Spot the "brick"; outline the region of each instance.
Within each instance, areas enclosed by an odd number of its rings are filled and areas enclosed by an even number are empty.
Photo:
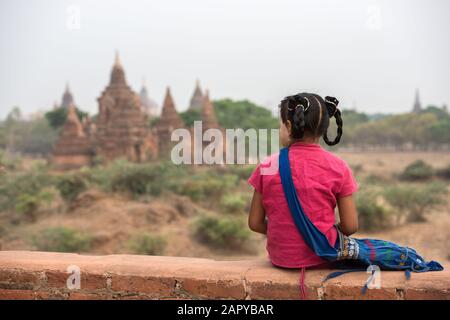
[[[29,272],[22,270],[0,270],[0,288],[11,289],[26,289],[30,290],[39,285],[40,283],[40,277],[39,273],[35,272]]]
[[[219,299],[223,298],[228,299],[245,299],[245,291],[244,287],[243,280],[238,279],[232,280],[215,280],[195,279],[191,279],[187,278],[182,280],[181,287],[188,294],[193,297],[199,297],[215,299]]]
[[[434,290],[428,289],[424,290],[416,289],[408,289],[405,293],[405,299],[408,300],[450,300],[450,291],[448,290]]]
[[[158,297],[170,296],[173,292],[175,284],[175,278],[151,277],[136,276],[124,275],[112,275],[111,280],[111,287],[112,291],[116,292],[141,293],[146,293],[151,296]]]
[[[396,300],[400,299],[400,295],[397,292],[395,288],[390,288],[370,289],[366,290],[365,294],[362,293],[362,285],[358,286],[342,286],[332,285],[330,286],[326,286],[324,290],[324,299],[329,300]]]
[[[3,289],[5,290],[0,290],[0,300],[33,300],[35,299],[35,295],[33,291],[31,290],[13,290]]]
[[[106,289],[106,278],[104,275],[100,275],[85,273],[81,269],[80,282],[80,290],[99,290]],[[55,288],[62,288],[67,289],[67,280],[71,274],[66,272],[52,271],[46,271],[47,282],[47,286]]]
[[[106,293],[86,293],[74,292],[70,292],[69,295],[68,299],[71,300],[103,300],[107,299],[107,297]]]

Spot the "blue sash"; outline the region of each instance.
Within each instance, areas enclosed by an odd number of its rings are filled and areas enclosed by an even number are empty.
[[[280,150],[279,161],[279,172],[285,196],[289,206],[294,222],[303,238],[310,248],[314,251],[316,255],[329,261],[340,261],[354,269],[359,270],[364,270],[370,265],[377,265],[383,270],[402,270],[406,271],[408,276],[410,271],[416,272],[437,271],[443,270],[443,268],[438,262],[432,261],[426,262],[414,249],[407,247],[403,247],[391,242],[373,239],[358,239],[345,236],[337,227],[338,238],[334,247],[329,242],[326,237],[309,219],[302,207],[300,202],[293,182],[289,160],[289,148],[284,148]],[[327,277],[327,279],[337,276],[344,272],[336,272]]]

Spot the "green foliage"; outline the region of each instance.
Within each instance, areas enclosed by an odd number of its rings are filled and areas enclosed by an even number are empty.
[[[243,212],[247,204],[247,200],[241,195],[243,194],[238,194],[234,193],[236,194],[226,194],[222,199],[220,203],[221,208],[223,208],[226,212],[231,213],[239,213]]]
[[[272,116],[271,112],[265,108],[257,105],[247,100],[238,101],[234,101],[230,99],[215,100],[214,103],[215,111],[220,125],[225,128],[240,128],[244,129],[252,128],[257,129],[261,128],[270,129],[279,127],[279,120]]]
[[[403,172],[400,176],[401,179],[411,181],[418,181],[430,179],[433,175],[433,169],[432,167],[421,160],[417,160],[406,167]]]
[[[387,209],[377,202],[378,193],[374,190],[368,189],[361,189],[356,195],[356,204],[358,215],[359,225],[362,230],[374,230],[384,226],[388,223],[386,220],[388,213]]]
[[[24,195],[33,196],[39,196],[44,189],[51,186],[53,183],[53,178],[44,170],[38,167],[26,172],[11,172],[2,175],[0,181],[0,211],[15,209],[16,204],[20,196]]]
[[[161,236],[156,236],[149,234],[145,233],[143,234],[139,234],[134,236],[129,240],[128,245],[130,249],[133,253],[137,254],[154,255],[162,255],[167,244],[166,239]]]
[[[227,166],[225,170],[224,171],[229,173],[230,174],[235,175],[241,180],[247,180],[251,175],[255,169],[257,165],[246,164],[244,165],[233,165]]]
[[[43,190],[36,194],[21,194],[17,197],[15,207],[15,211],[19,213],[24,215],[26,220],[32,222],[36,221],[37,217],[37,212],[39,208],[42,204],[47,203],[47,204],[51,202],[53,198],[53,193],[47,190]]]
[[[14,171],[20,168],[21,166],[22,161],[21,157],[20,157],[16,155],[12,155],[6,152],[2,149],[0,149],[0,165],[1,165],[8,171]]]
[[[192,126],[194,125],[194,121],[199,120],[201,120],[201,114],[200,112],[196,110],[191,110],[189,109],[185,111],[180,113],[180,116],[186,126]]]
[[[60,178],[57,183],[56,187],[60,193],[61,196],[65,201],[70,202],[74,200],[79,194],[87,189],[87,183],[83,177],[79,175],[73,174],[68,174],[70,175],[65,175]]]
[[[49,111],[45,113],[45,116],[49,123],[52,128],[57,129],[58,129],[63,126],[67,117],[68,109],[64,108],[56,108],[56,109]],[[82,111],[77,108],[76,107],[76,111],[78,116],[80,120],[82,119],[88,115],[88,113]]]
[[[237,185],[238,177],[230,174],[218,175],[216,173],[207,171],[207,172],[190,175],[185,179],[179,179],[171,183],[170,190],[178,194],[187,196],[194,201],[208,200],[210,202],[219,201],[223,194],[223,191]]]
[[[155,195],[159,195],[163,189],[165,180],[167,181],[166,175],[169,169],[167,165],[156,163],[151,164],[128,164],[123,167],[111,177],[111,185],[112,191],[130,193],[135,196],[138,196],[146,194]]]
[[[52,146],[57,137],[57,131],[51,127],[45,118],[33,118],[35,119],[25,121],[21,115],[20,109],[15,107],[8,115],[5,121],[0,124],[0,147],[5,148],[12,152],[28,153],[35,154],[45,154],[51,151]]]
[[[241,219],[228,217],[221,218],[209,216],[201,216],[195,221],[194,226],[195,235],[199,240],[208,244],[209,245],[218,247],[234,249],[241,248],[246,242],[250,236],[248,229]]]
[[[386,188],[383,195],[390,205],[398,210],[398,214],[405,214],[409,222],[418,222],[425,221],[425,215],[437,207],[446,203],[448,191],[445,185],[438,183],[432,183],[425,185],[399,185]]]
[[[17,140],[15,146],[15,150],[23,153],[34,154],[47,154],[51,151],[54,144],[57,139],[58,135],[57,131],[51,127],[49,125],[46,119],[37,119],[21,123],[20,131],[20,135]]]
[[[46,228],[37,234],[32,238],[33,244],[37,249],[41,251],[62,252],[88,252],[91,248],[92,237],[88,234],[77,231],[69,228],[61,227],[54,227],[50,228]]]
[[[430,125],[428,129],[428,134],[432,143],[438,144],[442,143],[445,144],[449,144],[450,142],[450,116],[446,116],[442,117],[437,121],[431,124]]]

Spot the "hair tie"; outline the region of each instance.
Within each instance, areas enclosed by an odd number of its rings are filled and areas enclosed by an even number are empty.
[[[298,109],[298,107],[302,107],[304,113],[305,112],[308,110],[308,109],[310,105],[310,101],[309,100],[307,97],[300,97],[305,100],[306,100],[306,107],[302,104],[303,102],[298,103],[294,108],[287,107],[289,108],[286,108],[290,111],[294,111]]]
[[[328,111],[330,117],[333,117],[336,113],[338,109],[337,107],[339,102],[336,98],[327,96],[326,98],[325,96],[325,101]]]

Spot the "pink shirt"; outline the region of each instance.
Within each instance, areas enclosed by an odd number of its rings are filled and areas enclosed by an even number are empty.
[[[317,144],[307,144],[299,142],[292,145],[289,154],[290,164],[294,183],[299,199],[306,214],[313,223],[328,239],[330,244],[334,245],[337,237],[337,233],[334,227],[336,202],[337,198],[348,196],[357,191],[358,186],[348,165],[341,159],[327,151]],[[275,266],[290,268],[310,267],[327,262],[314,254],[304,241],[294,223],[283,191],[278,169],[278,154],[274,154],[258,165],[248,181],[257,191],[262,194],[263,204],[268,222],[267,235],[267,250],[271,261]],[[268,168],[275,160],[276,172],[264,171],[261,175],[261,168]]]

